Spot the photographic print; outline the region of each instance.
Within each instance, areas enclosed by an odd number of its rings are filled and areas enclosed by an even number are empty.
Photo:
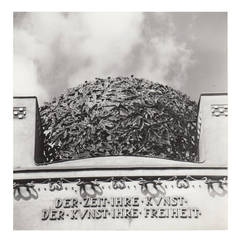
[[[227,180],[227,132],[228,110],[227,77],[227,12],[96,12],[14,12],[14,70],[13,116],[14,122],[14,167],[13,172],[14,230],[180,230],[227,229],[227,201],[228,195]]]

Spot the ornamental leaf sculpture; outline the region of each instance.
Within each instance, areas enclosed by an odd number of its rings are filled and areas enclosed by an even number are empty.
[[[68,89],[67,92],[54,99],[49,103],[45,103],[40,109],[42,123],[44,134],[44,146],[45,163],[49,163],[68,160],[104,156],[143,156],[192,162],[197,161],[197,144],[196,132],[197,104],[190,100],[188,96],[170,87],[143,79],[131,77],[119,77],[103,79],[98,78],[92,82],[87,82],[77,87]]]

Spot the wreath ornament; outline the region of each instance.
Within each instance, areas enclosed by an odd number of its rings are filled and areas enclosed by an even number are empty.
[[[100,185],[96,180],[94,181],[85,182],[80,180],[79,180],[77,184],[77,186],[79,186],[80,190],[79,188],[80,195],[82,198],[91,197],[89,198],[94,198],[98,195],[102,195],[103,193],[103,191]]]
[[[117,180],[113,179],[112,182],[112,186],[114,190],[118,189],[122,190],[126,188],[125,180],[123,179]]]
[[[181,189],[182,188],[186,189],[190,187],[190,184],[188,179],[186,178],[182,179],[178,179],[176,180],[176,184],[177,188]]]
[[[224,179],[213,180],[215,179],[206,179],[205,183],[207,184],[208,192],[211,197],[220,196],[224,196],[226,195],[228,191],[227,190],[227,182],[226,178],[222,178]]]
[[[56,182],[49,182],[49,189],[51,192],[56,190],[59,191],[63,190],[63,184],[62,186],[63,182],[59,180]]]
[[[154,181],[149,180],[145,180],[141,179],[139,183],[139,184],[141,187],[141,191],[143,195],[149,195],[153,198],[155,198],[159,196],[160,195],[165,196],[166,194],[166,190],[162,184],[162,180],[161,182],[159,178],[156,180],[152,180]]]
[[[18,183],[14,182],[13,184],[14,194],[14,199],[18,201],[21,199],[25,200],[36,199],[38,198],[38,194],[35,188],[34,188],[35,186],[33,182],[25,183]]]

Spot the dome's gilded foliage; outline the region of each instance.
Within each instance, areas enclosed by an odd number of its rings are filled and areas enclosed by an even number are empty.
[[[197,161],[197,148],[196,129],[197,107],[196,103],[180,92],[166,86],[143,79],[119,77],[117,78],[97,79],[93,82],[86,82],[78,87],[69,89],[66,93],[41,107],[40,110],[45,139],[44,138],[46,163],[75,159],[103,156],[114,156],[118,155],[135,156],[146,156],[163,158],[182,161]]]

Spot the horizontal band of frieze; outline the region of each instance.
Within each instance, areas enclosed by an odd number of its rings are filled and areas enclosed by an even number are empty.
[[[177,180],[186,179],[186,175],[179,175],[177,176],[168,175],[164,176],[131,176],[125,177],[119,176],[115,176],[110,179],[115,180],[117,181],[123,179],[126,181],[138,181],[143,179],[148,181],[156,179],[166,180],[171,181],[168,179]],[[30,181],[34,181],[34,183],[44,183],[47,181],[45,180],[54,181],[61,181],[65,180],[65,182],[75,182],[80,179],[76,177],[72,178],[47,178],[26,179],[28,178],[24,179],[17,180],[17,182],[22,183],[26,183]],[[95,181],[96,179],[100,182],[102,182],[109,181],[109,177],[97,177],[99,178],[93,177],[81,177],[81,180],[84,181]],[[218,180],[223,178],[227,178],[227,175],[218,175],[220,176],[213,175],[209,175],[208,178],[210,178],[213,180]],[[195,176],[196,175],[192,176],[187,176],[187,178],[195,177],[194,178],[194,180],[203,180],[207,176],[203,175],[199,175]]]
[[[88,168],[73,168],[59,169],[28,169],[14,170],[13,173],[23,173],[42,172],[58,172],[85,171],[97,171],[116,170],[130,170],[128,171],[137,170],[218,170],[216,169],[226,170],[229,168],[225,167],[187,167],[189,168],[181,167],[134,167],[130,168]]]

